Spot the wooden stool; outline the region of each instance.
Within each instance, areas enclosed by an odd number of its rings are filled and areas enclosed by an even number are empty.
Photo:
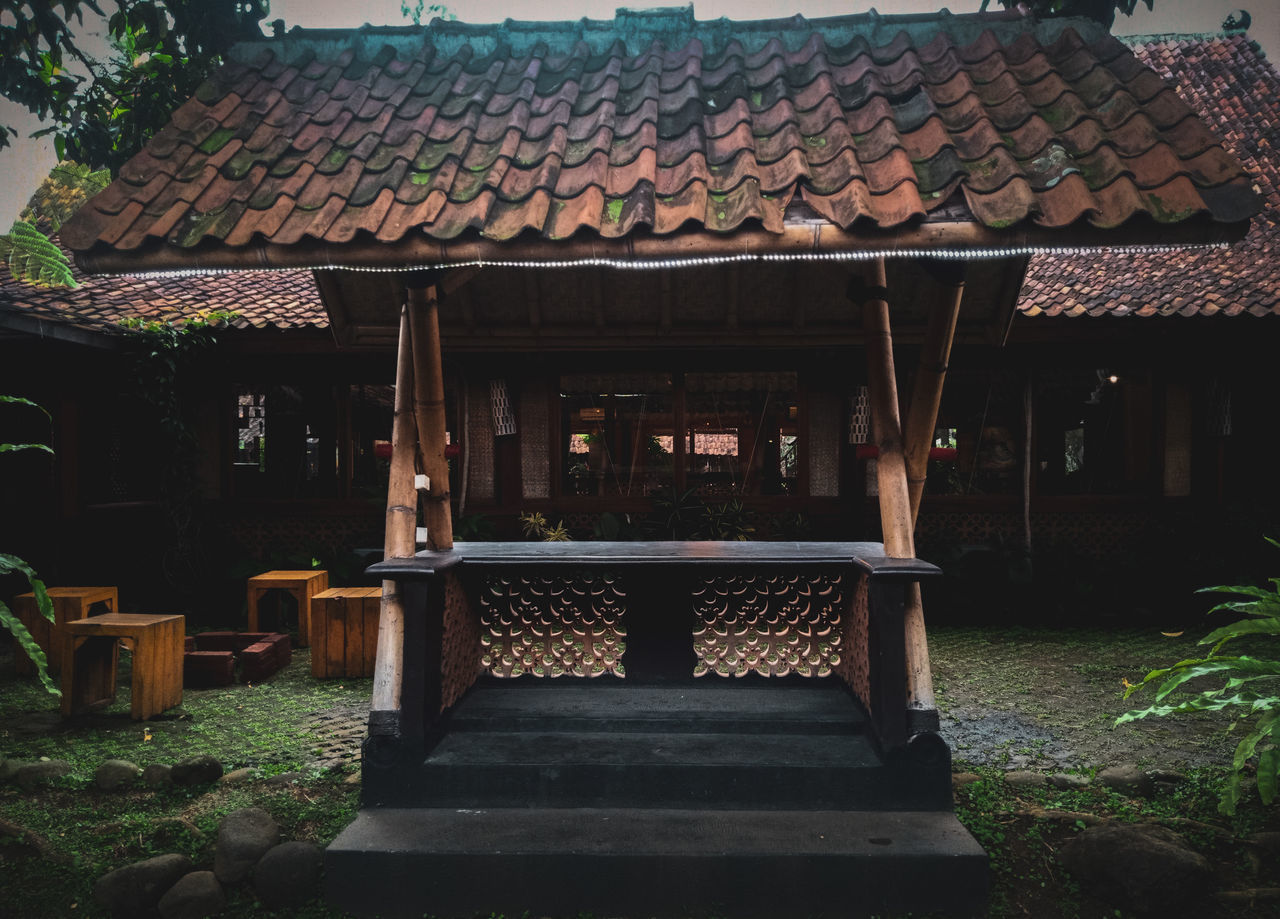
[[[47,590],[53,606],[55,620],[52,624],[39,613],[34,593],[25,593],[14,598],[13,609],[16,616],[26,627],[37,644],[45,651],[49,674],[55,675],[61,672],[62,628],[66,623],[86,618],[94,604],[105,603],[111,613],[118,611],[118,591],[116,587],[54,587]],[[35,665],[20,648],[15,653],[15,671],[18,675],[31,676],[35,674]]]
[[[310,616],[312,645],[311,670],[314,677],[365,677],[373,675],[376,653],[382,589],[378,587],[330,588],[312,597]]]
[[[328,571],[317,570],[275,570],[247,579],[248,632],[259,632],[259,601],[266,591],[276,589],[287,591],[296,599],[298,610],[298,647],[307,647],[310,642],[309,614],[312,597],[328,588]]]
[[[152,615],[111,613],[67,623],[63,628],[62,713],[71,716],[114,698],[119,641],[123,641],[133,652],[131,691],[131,718],[142,721],[181,703],[185,618],[181,615]]]

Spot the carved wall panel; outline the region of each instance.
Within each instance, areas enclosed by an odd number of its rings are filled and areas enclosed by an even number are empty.
[[[480,597],[482,668],[497,677],[513,677],[527,674],[555,677],[565,675],[592,677],[608,673],[623,677],[625,593],[612,575],[579,573],[565,576],[489,575],[482,580]]]
[[[442,683],[441,700],[442,710],[454,704],[476,680],[481,671],[482,638],[479,618],[474,614],[458,574],[452,571],[444,574],[445,582],[441,671]]]
[[[693,605],[699,625],[693,637],[697,663],[694,675],[742,676],[752,672],[772,677],[793,674],[810,677],[828,676],[841,660],[840,618],[843,605],[843,580],[839,575],[790,574],[766,576],[719,576],[704,578],[694,592]]]

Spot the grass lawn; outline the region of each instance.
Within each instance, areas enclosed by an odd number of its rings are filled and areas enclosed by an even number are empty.
[[[1112,729],[1113,718],[1130,706],[1120,698],[1121,679],[1138,680],[1149,667],[1171,662],[1190,649],[1193,638],[1134,632],[938,628],[931,632],[933,663],[945,731],[955,749],[955,769],[979,776],[956,791],[958,813],[992,856],[993,890],[989,917],[1117,917],[1116,913],[1079,889],[1055,862],[1054,853],[1070,837],[1097,819],[1156,820],[1175,827],[1212,860],[1224,890],[1280,889],[1280,860],[1244,840],[1259,830],[1280,830],[1280,820],[1252,794],[1233,820],[1217,814],[1217,788],[1232,742],[1221,719],[1166,720]],[[115,867],[156,854],[182,851],[199,866],[211,865],[216,824],[228,812],[247,806],[262,806],[279,822],[284,838],[327,843],[353,818],[357,806],[358,734],[371,690],[370,680],[313,680],[304,649],[288,668],[264,684],[185,692],[182,707],[144,724],[129,720],[125,666],[117,702],[105,711],[63,722],[56,703],[31,681],[15,679],[9,661],[0,659],[0,756],[21,761],[45,757],[69,760],[73,771],[49,787],[28,793],[5,783],[0,795],[0,914],[16,917],[100,916],[91,894],[95,879]],[[257,778],[242,784],[103,794],[92,787],[94,769],[106,759],[123,758],[144,766],[210,753],[229,770],[252,767]],[[1011,790],[1002,777],[1010,767],[1090,773],[1110,762],[1179,769],[1187,778],[1148,799],[1129,798],[1100,788]],[[334,916],[320,902],[290,913],[271,913],[244,890],[233,892],[225,916]],[[1280,916],[1275,900],[1261,899],[1246,908],[1227,902],[1209,916]]]

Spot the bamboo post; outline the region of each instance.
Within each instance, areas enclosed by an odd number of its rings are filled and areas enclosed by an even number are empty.
[[[408,308],[401,311],[392,433],[392,452],[388,489],[384,544],[384,558],[412,558],[416,547],[417,495],[414,486],[414,447],[417,438],[411,403],[414,376]],[[371,713],[399,712],[401,706],[401,690],[403,679],[404,604],[395,580],[383,580]]]
[[[873,437],[878,447],[877,478],[885,552],[888,557],[914,558],[914,527],[903,444],[883,257],[866,263],[863,279],[855,279],[850,295],[862,303],[868,370],[868,391],[872,416]],[[908,586],[904,615],[904,629],[906,652],[908,718],[915,712],[936,711],[919,583]]]
[[[453,547],[452,521],[449,485],[449,472],[445,451],[446,417],[436,287],[418,283],[411,278],[408,289],[409,322],[413,362],[416,369],[414,376],[414,415],[416,419],[418,455],[422,471],[429,477],[429,488],[423,509],[430,549],[447,550]]]
[[[931,309],[908,410],[904,440],[912,526],[913,532],[917,520],[928,470],[928,460],[942,395],[951,349],[964,290],[964,263],[932,262],[929,267],[945,286],[945,296]]]

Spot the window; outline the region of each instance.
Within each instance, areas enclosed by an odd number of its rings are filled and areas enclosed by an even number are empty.
[[[704,495],[775,495],[795,493],[801,454],[797,431],[798,410],[796,373],[745,372],[741,373],[689,373],[686,377],[686,416],[688,431],[686,462],[687,485]]]
[[[673,423],[671,378],[663,374],[628,374],[604,375],[578,374],[560,378],[560,406],[564,439],[562,444],[563,492],[569,495],[600,496],[647,496],[656,494],[673,483]]]

